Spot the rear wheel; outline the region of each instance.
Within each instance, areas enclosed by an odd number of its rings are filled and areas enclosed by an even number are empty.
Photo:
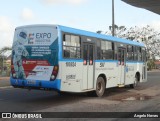
[[[103,95],[105,91],[105,82],[103,78],[102,77],[98,77],[97,79],[96,88],[96,96],[100,97],[103,96]]]
[[[136,76],[135,74],[135,79],[133,84],[130,84],[130,87],[133,88],[137,87],[138,83],[139,83],[138,78],[137,74]]]

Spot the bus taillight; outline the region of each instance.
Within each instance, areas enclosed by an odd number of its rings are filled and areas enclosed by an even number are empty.
[[[14,68],[13,64],[12,66],[11,64],[11,73],[13,78],[16,78],[16,74]]]
[[[11,59],[11,74],[13,78],[16,78],[16,74],[13,63],[13,59]]]
[[[50,78],[51,81],[56,79],[56,78],[58,74],[58,66],[54,66],[51,77]]]

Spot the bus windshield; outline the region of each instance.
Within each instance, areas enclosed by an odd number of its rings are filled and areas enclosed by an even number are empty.
[[[53,27],[41,26],[36,26],[38,27],[32,26],[29,26],[25,27],[20,27],[15,30],[14,38],[13,42],[12,51],[12,63],[11,74],[13,78],[18,79],[22,79],[41,80],[51,80],[55,78],[55,75],[53,78],[53,71],[55,67],[58,68],[58,34],[57,29]]]

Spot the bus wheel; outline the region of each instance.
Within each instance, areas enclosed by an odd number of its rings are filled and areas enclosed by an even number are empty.
[[[130,84],[130,87],[133,88],[137,87],[139,80],[138,82],[138,77],[139,76],[135,75],[135,79],[133,84]]]
[[[96,85],[96,96],[100,97],[103,96],[103,95],[105,91],[105,82],[103,78],[102,77],[98,77]]]

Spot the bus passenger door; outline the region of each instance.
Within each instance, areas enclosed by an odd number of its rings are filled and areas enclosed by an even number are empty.
[[[84,43],[83,46],[83,79],[82,86],[83,90],[88,89],[92,89],[94,85],[94,80],[93,76],[95,75],[93,75],[94,69],[94,45],[91,43]]]
[[[125,85],[125,81],[126,69],[125,71],[126,67],[126,58],[125,57],[126,53],[126,49],[124,48],[118,48],[118,63],[119,65],[118,66],[119,70],[118,68],[119,72],[119,86],[124,85]]]

